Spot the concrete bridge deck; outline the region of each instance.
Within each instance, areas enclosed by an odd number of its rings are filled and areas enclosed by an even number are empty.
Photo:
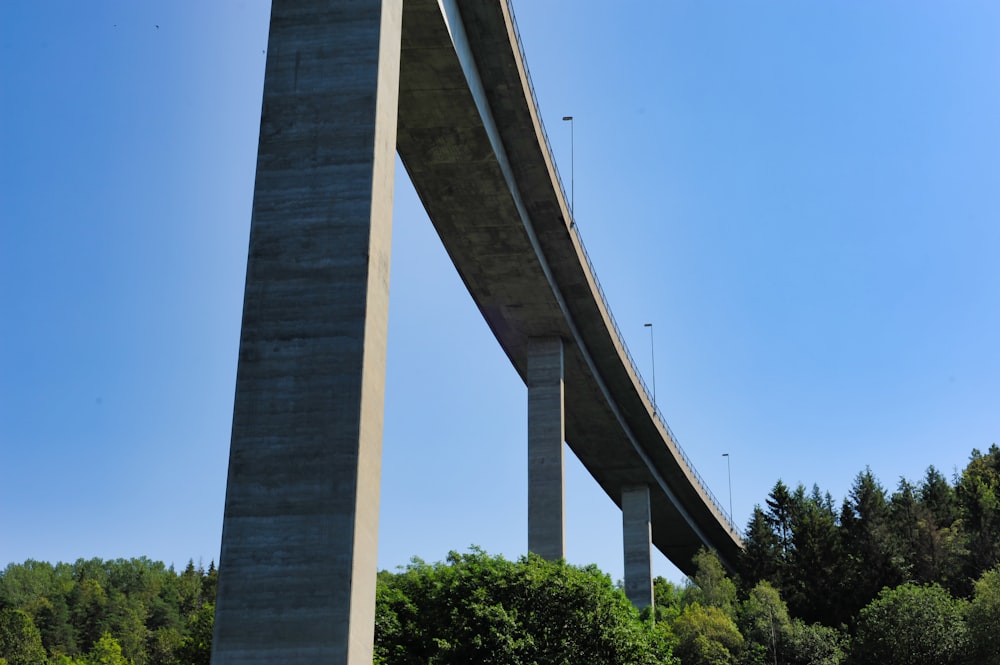
[[[406,0],[403,13],[397,150],[447,251],[490,328],[522,378],[527,378],[527,345],[529,338],[559,336],[565,343],[565,406],[567,443],[612,500],[621,507],[621,488],[643,484],[651,487],[652,535],[655,546],[683,571],[691,573],[691,556],[704,544],[714,548],[730,566],[742,545],[739,535],[688,462],[645,389],[619,335],[570,214],[533,97],[510,8],[505,1],[459,0]]]

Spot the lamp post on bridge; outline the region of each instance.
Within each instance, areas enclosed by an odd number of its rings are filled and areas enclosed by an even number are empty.
[[[571,226],[575,224],[575,204],[574,200],[575,196],[575,186],[574,182],[575,178],[575,149],[574,122],[573,116],[564,116],[561,120],[570,122],[571,134],[571,203],[570,210],[572,219],[571,220]]]
[[[730,522],[733,523],[732,495],[731,472],[730,453],[724,453],[721,455],[727,459],[727,467],[729,486],[729,514]]]
[[[653,323],[645,323],[643,326],[649,328],[650,332],[651,360],[652,380],[653,394],[654,410],[656,407],[656,392],[655,369],[655,361],[653,337]]]

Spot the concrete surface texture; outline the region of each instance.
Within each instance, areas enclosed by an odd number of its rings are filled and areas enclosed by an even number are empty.
[[[653,604],[652,560],[651,553],[651,531],[650,494],[648,486],[623,487],[621,505],[623,516],[623,536],[625,571],[625,589],[627,597],[640,610]]]
[[[566,442],[612,500],[625,510],[626,558],[639,605],[647,593],[638,581],[648,568],[649,539],[682,570],[691,572],[691,556],[706,544],[731,565],[741,541],[682,456],[628,358],[574,228],[532,97],[510,10],[505,0],[273,0],[225,512],[213,663],[371,663],[372,649],[394,146],[462,279],[504,351],[529,388],[529,548],[549,558],[563,557],[562,441]]]
[[[378,511],[401,12],[401,0],[353,0],[325,3],[308,0],[274,0],[272,7],[223,533],[213,653],[213,664],[372,663]]]
[[[548,560],[565,559],[565,520],[564,445],[563,354],[562,341],[558,338],[531,338],[528,348],[528,530],[528,549]]]

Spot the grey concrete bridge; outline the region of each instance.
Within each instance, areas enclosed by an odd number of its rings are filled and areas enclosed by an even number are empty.
[[[224,523],[213,663],[371,663],[392,205],[393,153],[396,149],[448,253],[491,329],[528,388],[529,549],[551,559],[564,557],[563,446],[566,442],[623,514],[626,592],[638,606],[652,603],[650,543],[688,573],[692,555],[704,544],[731,565],[741,546],[740,538],[660,417],[624,345],[572,220],[534,99],[510,7],[505,0],[273,0]]]

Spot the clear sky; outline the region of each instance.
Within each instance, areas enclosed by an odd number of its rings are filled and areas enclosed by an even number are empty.
[[[570,115],[574,116],[575,204],[579,226],[626,342],[651,383],[651,322],[658,402],[683,446],[723,504],[730,500],[725,452],[731,455],[733,509],[741,525],[780,477],[789,485],[816,483],[839,502],[867,464],[890,490],[901,476],[916,481],[932,463],[948,476],[1000,435],[1000,4],[990,1],[665,1],[624,3],[514,0],[528,61],[559,167],[568,185],[571,170]],[[263,0],[5,1],[0,8],[0,563],[145,556],[175,564],[218,559],[269,8]],[[452,268],[403,171],[397,168],[379,566],[394,569],[416,555],[432,561],[473,544],[515,558],[526,549],[526,392]],[[567,552],[572,563],[594,563],[621,578],[620,514],[568,453]],[[679,575],[660,557],[657,574]]]

